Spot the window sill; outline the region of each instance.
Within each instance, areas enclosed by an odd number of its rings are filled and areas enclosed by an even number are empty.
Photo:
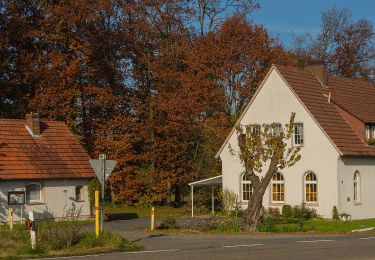
[[[319,204],[316,202],[305,202],[305,205],[309,207],[319,207]]]
[[[363,203],[359,201],[357,202],[353,202],[353,205],[356,206],[361,206],[362,204]]]
[[[46,203],[42,202],[26,202],[26,205],[31,205],[29,206],[36,205],[43,205]]]
[[[285,202],[270,202],[270,204],[268,205],[273,206],[280,206],[285,204]]]

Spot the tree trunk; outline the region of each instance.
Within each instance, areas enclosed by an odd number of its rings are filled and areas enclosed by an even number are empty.
[[[249,201],[248,209],[247,210],[246,209],[244,221],[245,219],[245,229],[250,232],[254,232],[259,224],[264,213],[264,209],[262,203],[264,192],[260,191],[257,191],[259,192],[254,193]]]
[[[174,193],[175,197],[174,204],[175,207],[179,207],[181,204],[181,190],[179,186],[180,185],[175,184],[174,189]]]

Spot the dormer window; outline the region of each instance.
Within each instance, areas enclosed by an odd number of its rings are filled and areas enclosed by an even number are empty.
[[[370,144],[375,144],[375,124],[366,124],[365,127],[365,133],[366,141]]]

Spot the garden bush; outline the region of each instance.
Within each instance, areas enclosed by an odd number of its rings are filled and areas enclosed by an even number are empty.
[[[292,216],[293,218],[309,220],[310,219],[317,218],[319,217],[315,209],[313,209],[308,207],[307,208],[305,203],[301,203],[301,205],[294,206],[293,208],[293,212]]]
[[[293,217],[293,209],[291,205],[285,204],[284,206],[283,204],[282,211],[282,218],[284,219],[288,219]]]
[[[258,227],[258,231],[263,232],[277,232],[276,223],[277,225],[277,220],[273,219],[275,218],[268,217],[263,219]]]
[[[332,219],[336,220],[340,220],[340,218],[338,210],[336,206],[334,206],[332,212]]]
[[[173,217],[168,217],[164,218],[159,227],[157,228],[161,230],[166,229],[179,229],[179,227],[177,223],[175,218]]]
[[[110,232],[105,232],[100,235],[98,239],[96,236],[93,232],[86,232],[81,234],[81,238],[78,244],[76,245],[79,247],[91,248],[100,247],[108,247],[108,246],[121,250],[129,250],[134,248],[134,245],[130,243],[126,240],[122,238],[119,234],[114,234]]]
[[[280,209],[278,208],[273,208],[271,207],[266,210],[265,211],[265,218],[280,218],[281,214],[280,213]]]
[[[224,232],[240,232],[244,229],[243,228],[241,224],[237,218],[235,218],[227,216],[228,217],[220,218],[211,218],[207,223],[203,229],[203,231],[207,231]]]

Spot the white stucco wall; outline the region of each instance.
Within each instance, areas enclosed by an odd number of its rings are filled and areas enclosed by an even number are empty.
[[[25,185],[29,183],[42,183],[42,190],[41,194],[42,198],[42,203],[31,205],[23,205],[23,216],[24,220],[28,216],[28,212],[32,210],[36,213],[36,217],[39,218],[43,215],[49,218],[59,218],[63,217],[67,209],[71,207],[73,202],[77,208],[81,208],[81,217],[90,216],[90,211],[88,194],[87,179],[69,179],[67,180],[51,180],[29,181],[4,181],[0,182],[0,222],[7,222],[9,214],[9,207],[7,203],[8,191],[20,190],[25,189]],[[83,186],[83,201],[77,202],[75,200],[75,186]],[[12,206],[14,213],[14,221],[19,221],[21,213],[21,206]]]
[[[354,219],[375,218],[375,190],[374,186],[375,182],[375,158],[366,158],[344,157],[339,161],[338,172],[339,194],[339,200],[338,209],[340,213],[345,213],[350,214],[353,220]],[[354,175],[357,170],[360,175],[360,199],[359,203],[354,201]]]
[[[244,116],[241,121],[241,125],[269,123],[275,122],[284,125],[289,122],[290,116],[292,112],[296,113],[295,122],[300,122],[304,124],[304,146],[301,152],[302,159],[293,167],[280,171],[283,173],[285,182],[285,204],[296,205],[301,204],[304,199],[304,187],[303,182],[304,174],[308,171],[312,171],[317,175],[318,181],[318,203],[309,206],[315,208],[322,217],[331,217],[333,206],[338,204],[337,169],[339,154],[336,149],[307,111],[279,75],[277,71],[273,70]],[[223,187],[232,190],[240,196],[240,178],[244,170],[238,158],[234,157],[230,151],[229,144],[235,149],[237,145],[237,135],[234,133],[220,155],[222,163],[223,179]],[[282,207],[283,204],[273,204],[270,199],[271,191],[269,187],[264,196],[263,203],[264,207]],[[248,204],[243,203],[245,207]]]

